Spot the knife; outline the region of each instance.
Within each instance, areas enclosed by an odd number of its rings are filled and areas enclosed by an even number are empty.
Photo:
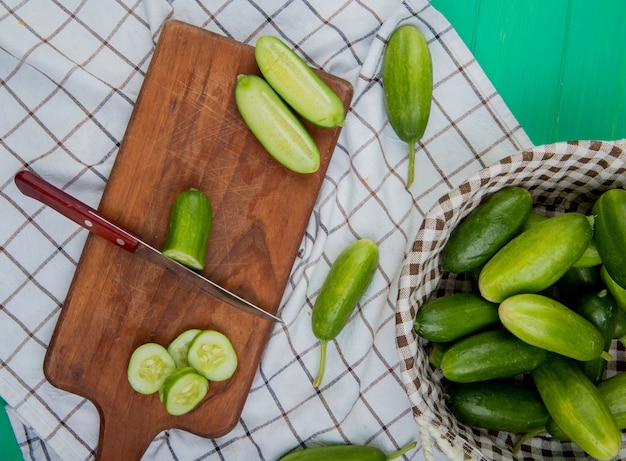
[[[159,251],[141,240],[140,237],[64,191],[49,183],[39,176],[27,170],[22,170],[15,175],[14,180],[19,190],[25,195],[35,199],[48,206],[87,230],[125,250],[138,255],[145,260],[158,265],[170,272],[186,283],[199,289],[217,299],[244,312],[282,323],[281,319],[238,296],[183,265],[164,255]]]

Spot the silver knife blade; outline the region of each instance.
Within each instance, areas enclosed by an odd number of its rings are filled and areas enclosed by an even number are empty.
[[[43,203],[93,233],[115,245],[137,255],[150,262],[156,264],[177,276],[182,281],[237,309],[264,319],[283,323],[281,319],[240,297],[183,265],[164,255],[159,251],[142,240],[135,234],[84,203],[29,171],[24,170],[17,173],[14,179],[18,188],[22,193]]]

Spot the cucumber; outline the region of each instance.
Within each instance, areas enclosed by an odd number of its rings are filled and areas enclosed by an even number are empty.
[[[594,266],[572,267],[566,271],[564,275],[556,282],[558,297],[567,305],[578,300],[583,293],[600,290],[604,285],[600,273],[600,266]]]
[[[604,264],[601,268],[600,275],[603,282],[611,294],[614,298],[618,306],[622,311],[626,312],[626,289],[620,286],[610,275],[607,270]]]
[[[341,251],[333,263],[324,281],[314,304],[311,321],[313,333],[320,342],[320,363],[318,375],[312,384],[317,387],[322,383],[325,367],[327,343],[338,335],[347,323],[352,313],[372,281],[378,265],[379,253],[377,244],[369,239],[360,239],[353,242]]]
[[[533,211],[532,210],[527,219],[524,223],[521,230],[523,232],[527,230],[535,224],[546,220],[549,218],[545,216]]]
[[[618,308],[617,317],[616,328],[614,332],[613,339],[617,339],[621,341],[621,340],[626,339],[626,314],[623,310]]]
[[[386,454],[377,447],[361,445],[335,445],[306,448],[302,450],[295,451],[280,458],[279,461],[372,461],[382,461],[396,459],[414,448],[418,442],[411,442],[397,451],[389,454]]]
[[[131,386],[136,392],[147,395],[155,393],[159,390],[168,376],[175,370],[176,366],[174,360],[162,345],[155,343],[145,343],[136,348],[133,352],[129,360],[127,371],[127,378]]]
[[[200,270],[204,269],[206,250],[211,230],[212,222],[212,208],[209,198],[202,192],[194,188],[178,193],[173,203],[171,210],[167,236],[163,248],[163,254],[180,263],[195,270]]]
[[[476,332],[499,322],[498,311],[498,305],[487,301],[476,293],[457,293],[431,299],[422,305],[418,311],[414,323],[414,328],[417,334],[430,341],[439,342],[450,342]]]
[[[584,293],[574,306],[574,310],[594,325],[600,332],[604,339],[604,351],[608,353],[610,349],[617,324],[619,310],[614,299],[605,288],[597,292]],[[580,361],[579,365],[592,382],[596,384],[600,381],[606,368],[606,361],[603,357],[599,357],[588,361]]]
[[[239,75],[235,88],[235,98],[237,107],[245,123],[261,144],[271,156],[288,169],[301,174],[310,174],[316,172],[320,165],[320,152],[315,142],[303,124],[264,79],[255,75]]]
[[[462,422],[468,425],[498,431],[506,431],[518,433],[537,430],[545,427],[550,418],[549,414],[542,400],[537,392],[518,383],[506,380],[492,380],[483,382],[467,383],[455,383],[451,385],[446,394],[446,404],[452,413]]]
[[[220,332],[215,330],[205,330],[197,334],[189,346],[188,355],[188,359],[189,365],[196,369],[196,371],[211,381],[224,381],[230,378],[236,371],[238,364],[238,359],[237,354],[232,344],[227,336]]]
[[[601,333],[593,324],[571,309],[550,297],[531,293],[525,293],[512,296],[503,301],[499,307],[499,317],[504,327],[517,337],[528,344],[578,360],[585,361],[608,355],[604,351],[604,339]]]
[[[480,293],[487,300],[498,303],[515,294],[539,292],[549,287],[559,280],[572,265],[582,255],[592,236],[592,228],[586,216],[576,212],[568,212],[547,219],[534,225],[511,240],[486,263],[480,273],[478,283]]]
[[[391,125],[398,137],[409,145],[409,166],[407,182],[407,188],[411,185],[414,179],[415,149],[416,142],[423,136],[430,116],[433,86],[433,79],[432,60],[426,39],[419,29],[411,25],[404,25],[397,28],[392,34],[384,51],[381,74],[384,93],[384,105]]]
[[[198,329],[189,329],[180,334],[168,345],[167,350],[174,360],[177,367],[184,367],[189,366],[188,355],[189,346],[193,340],[202,330]]]
[[[168,413],[175,416],[186,414],[192,410],[203,400],[207,393],[209,388],[209,383],[207,379],[196,372],[193,367],[182,367],[177,369],[166,378],[159,392],[160,399]]]
[[[452,344],[448,343],[443,343],[431,342],[429,346],[428,353],[429,360],[432,365],[436,368],[440,367],[443,356]]]
[[[519,233],[530,215],[532,207],[532,198],[528,190],[521,187],[511,186],[497,191],[481,203],[463,219],[460,223],[452,232],[441,253],[441,265],[443,270],[455,273],[461,273],[470,271],[482,265],[510,240]]]
[[[264,78],[285,102],[303,118],[316,125],[328,128],[332,127],[343,126],[345,117],[345,109],[343,103],[337,94],[307,65],[304,60],[280,39],[272,36],[261,36],[257,41],[255,48],[255,59]]]
[[[603,264],[613,280],[620,286],[626,289],[626,255],[626,189],[610,189],[600,195],[592,207],[592,212],[595,217],[594,226],[594,240]]]
[[[614,458],[619,452],[621,445],[621,433],[606,403],[596,387],[572,360],[557,354],[548,354],[544,362],[531,372],[534,383],[551,417],[558,426],[567,436],[573,442],[590,455],[598,459],[607,460]]]
[[[626,373],[622,372],[598,383],[597,387],[600,394],[605,402],[608,406],[614,418],[619,429],[626,429]]]
[[[462,339],[452,344],[444,354],[441,360],[441,369],[445,377],[450,381],[464,383],[482,381],[499,378],[510,378],[533,369],[541,363],[547,354],[545,350],[535,347],[520,340],[503,328],[499,328],[494,330],[478,333]]]

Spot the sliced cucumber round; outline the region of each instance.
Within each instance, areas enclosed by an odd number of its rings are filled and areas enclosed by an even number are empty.
[[[189,366],[188,358],[187,357],[190,344],[193,340],[202,330],[198,329],[191,329],[183,332],[174,339],[167,348],[167,350],[174,360],[177,367],[184,367]]]
[[[158,391],[167,377],[175,370],[176,366],[175,361],[164,347],[156,343],[145,343],[135,349],[130,358],[127,373],[128,380],[132,388],[136,391],[142,394],[152,394]]]
[[[195,337],[189,348],[188,355],[189,364],[210,381],[223,381],[228,379],[233,375],[237,368],[238,362],[237,354],[230,341],[225,335],[218,331],[214,330],[204,330]]]
[[[183,367],[177,369],[170,375],[166,379],[159,392],[160,399],[169,414],[176,416],[186,414],[195,408],[207,394],[209,387],[209,381],[204,377],[197,373],[193,367]]]

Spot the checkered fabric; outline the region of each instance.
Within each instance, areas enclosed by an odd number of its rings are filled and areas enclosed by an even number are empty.
[[[483,168],[532,144],[449,23],[425,0],[396,1],[252,0],[48,0],[0,0],[0,309],[0,394],[8,402],[14,427],[26,459],[81,460],[94,459],[100,419],[92,402],[53,387],[42,374],[42,363],[86,238],[86,231],[37,202],[20,194],[13,182],[14,173],[27,166],[95,208],[99,203],[164,21],[173,17],[253,45],[260,35],[278,35],[311,64],[352,82],[356,93],[303,239],[279,312],[285,322],[273,329],[240,420],[232,432],[213,441],[179,430],[167,430],[156,437],[143,458],[153,460],[275,460],[292,450],[332,443],[368,444],[390,453],[415,439],[421,443],[403,459],[430,459],[462,455],[444,444],[430,445],[430,428],[414,418],[413,389],[405,387],[396,341],[396,305],[401,269],[427,211],[446,193]],[[426,35],[434,63],[434,93],[430,123],[418,147],[414,185],[406,190],[407,147],[394,133],[385,116],[380,70],[385,43],[392,31],[401,23],[415,24]],[[325,381],[318,393],[310,384],[318,366],[319,344],[310,330],[310,311],[325,275],[340,250],[360,236],[374,239],[381,249],[380,264],[372,284],[342,334],[329,344]]]
[[[557,441],[548,437],[535,437],[523,444],[516,454],[512,449],[520,436],[509,433],[475,429],[459,423],[444,404],[443,392],[446,381],[441,372],[430,365],[428,357],[428,342],[416,335],[413,329],[413,322],[417,311],[422,304],[433,297],[464,291],[472,291],[473,284],[463,276],[442,272],[439,262],[439,255],[451,230],[472,210],[490,194],[505,187],[515,185],[527,188],[533,197],[534,211],[542,215],[551,216],[567,211],[576,211],[587,214],[600,192],[615,187],[626,188],[626,142],[578,141],[537,147],[506,158],[481,171],[438,200],[424,219],[402,270],[398,297],[397,342],[402,359],[401,363],[402,375],[417,418],[423,422],[435,439],[444,437],[455,446],[462,448],[467,456],[486,461],[497,459],[583,459],[587,455],[574,444]],[[626,354],[621,343],[614,340],[611,351],[614,359],[607,363],[607,377],[626,370]],[[622,448],[619,459],[626,458],[626,448]]]

